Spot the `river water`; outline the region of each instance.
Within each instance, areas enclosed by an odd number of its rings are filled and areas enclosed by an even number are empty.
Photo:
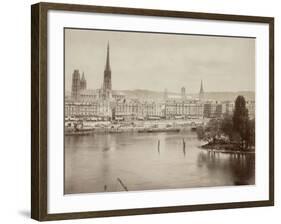
[[[179,188],[245,185],[255,184],[255,160],[254,155],[237,156],[219,153],[215,154],[209,153],[199,147],[204,143],[198,140],[195,132],[188,131],[177,133],[173,132],[159,133],[127,133],[105,134],[95,134],[87,136],[65,136],[65,194],[82,193],[102,192],[106,191],[110,192],[123,191],[127,188],[130,191],[162,189],[172,189]]]

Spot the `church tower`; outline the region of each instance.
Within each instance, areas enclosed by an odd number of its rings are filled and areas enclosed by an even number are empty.
[[[181,96],[182,100],[186,100],[186,91],[185,87],[182,87],[181,90]]]
[[[72,75],[72,84],[71,95],[73,100],[79,100],[80,94],[80,75],[79,70],[75,69]]]
[[[204,100],[204,96],[203,83],[201,79],[200,91],[199,94],[199,99],[200,101]]]
[[[110,49],[109,44],[108,42],[107,48],[107,52],[106,63],[104,73],[103,91],[103,97],[106,99],[111,98],[112,83],[111,82],[111,76],[110,59]]]
[[[87,83],[84,75],[84,71],[82,74],[82,77],[80,81],[80,88],[81,90],[85,90],[87,87]]]

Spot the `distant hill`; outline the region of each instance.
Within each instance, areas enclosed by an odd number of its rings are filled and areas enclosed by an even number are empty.
[[[206,92],[205,94],[205,98],[207,99],[211,99],[219,101],[223,101],[227,100],[234,101],[238,95],[240,95],[244,96],[246,100],[255,100],[255,92],[249,91],[241,91],[239,92]],[[198,97],[198,94],[191,94],[192,97]]]
[[[249,91],[241,91],[237,92],[206,92],[205,95],[205,99],[209,99],[213,100],[222,101],[229,100],[234,101],[238,95],[243,95],[246,99],[247,100],[255,100],[255,92]],[[148,90],[137,89],[135,90],[125,90],[119,91],[130,97],[143,98],[159,99],[164,97],[164,92],[160,92]],[[180,93],[168,92],[169,97],[180,97]],[[186,94],[192,98],[198,98],[198,94]]]
[[[130,97],[135,98],[146,98],[157,99],[162,98],[164,97],[164,93],[162,92],[153,91],[149,90],[138,89],[134,90],[123,90],[119,91]]]
[[[255,92],[251,91],[241,91],[237,92],[206,92],[205,95],[205,99],[207,99],[219,101],[225,101],[227,100],[234,101],[238,95],[240,95],[244,96],[246,100],[255,100]],[[163,99],[164,95],[164,92],[161,92],[149,90],[140,89],[137,89],[133,90],[117,90],[117,92],[123,93],[129,97],[132,98],[143,98],[148,99],[146,98],[153,99]],[[177,97],[181,97],[180,93],[171,92],[167,92],[170,98]],[[194,94],[189,94],[187,93],[186,95],[191,97],[192,98],[198,98],[198,94],[192,93]],[[65,95],[68,96],[72,95],[70,91],[66,91]]]

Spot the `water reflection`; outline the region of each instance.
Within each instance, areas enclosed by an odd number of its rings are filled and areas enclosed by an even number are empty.
[[[65,193],[82,193],[112,191],[136,190],[169,189],[177,188],[238,185],[251,184],[255,184],[255,159],[254,155],[233,155],[209,152],[198,148],[202,143],[197,138],[196,133],[189,131],[177,133],[144,133],[132,134],[134,133],[102,134],[97,134],[89,136],[65,136]]]
[[[243,154],[245,155],[237,154],[229,154],[209,152],[199,152],[197,163],[198,167],[202,168],[202,166],[206,166],[208,170],[214,174],[223,170],[230,175],[233,180],[233,185],[247,185],[255,183],[255,154]]]

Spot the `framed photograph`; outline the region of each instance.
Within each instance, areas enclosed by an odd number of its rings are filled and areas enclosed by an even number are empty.
[[[31,51],[32,63],[32,165],[32,200],[31,217],[40,221],[53,220],[176,212],[266,206],[274,205],[274,18],[266,17],[214,14],[189,12],[48,3],[32,4],[32,47]]]

